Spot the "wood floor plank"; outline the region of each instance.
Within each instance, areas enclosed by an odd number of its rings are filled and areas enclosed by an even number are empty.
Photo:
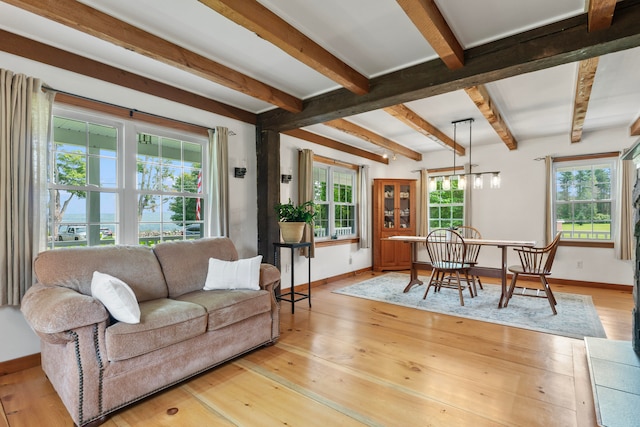
[[[289,303],[281,303],[281,337],[275,345],[259,349],[113,414],[103,426],[111,427],[195,425],[236,426],[392,426],[419,425],[442,426],[595,426],[595,413],[584,344],[579,340],[418,310],[334,294],[332,290],[364,280],[382,273],[367,273],[313,288],[313,306],[310,310],[305,301],[297,304],[295,314],[291,315]],[[41,369],[39,367],[0,376],[0,427],[33,426],[71,426],[71,419]],[[631,292],[599,288],[552,285],[554,291],[591,295],[609,339],[631,340]]]

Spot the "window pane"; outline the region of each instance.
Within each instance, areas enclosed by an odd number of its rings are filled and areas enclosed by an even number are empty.
[[[554,165],[556,183],[555,188],[555,225],[556,231],[562,231],[562,237],[566,239],[611,240],[612,215],[612,196],[614,182],[612,180],[615,164],[613,160],[597,159],[593,162],[585,161],[568,162]]]
[[[313,170],[314,196],[314,201],[319,202],[324,202],[328,201],[327,196],[327,172],[328,172],[326,168],[314,167]]]
[[[317,214],[314,223],[315,227],[314,232],[315,237],[329,237],[329,208],[328,204],[316,204],[316,210]]]
[[[451,178],[450,183],[450,189],[446,191],[443,187],[443,178],[436,178],[436,189],[429,192],[429,224],[430,230],[437,228],[446,228],[464,225],[464,195],[465,189],[458,186],[459,182],[457,178]]]

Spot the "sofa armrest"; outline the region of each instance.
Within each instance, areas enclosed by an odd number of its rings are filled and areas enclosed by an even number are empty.
[[[260,267],[260,277],[259,284],[261,289],[266,290],[273,291],[274,286],[279,282],[281,278],[280,272],[275,266],[266,263],[262,263]]]
[[[80,293],[72,289],[58,286],[49,287],[37,283],[27,291],[21,305],[21,311],[29,324],[39,336],[54,335],[67,331],[106,321],[109,315],[104,305],[94,298]],[[56,342],[57,338],[51,336]]]

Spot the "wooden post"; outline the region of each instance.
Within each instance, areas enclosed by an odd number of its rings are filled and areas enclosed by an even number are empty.
[[[273,207],[280,201],[280,132],[269,130],[261,130],[259,126],[256,130],[257,177],[258,235],[258,253],[263,255],[263,262],[275,264],[275,254],[273,243],[278,242],[280,237],[277,217]]]

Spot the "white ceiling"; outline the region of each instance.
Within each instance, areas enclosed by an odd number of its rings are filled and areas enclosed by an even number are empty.
[[[228,20],[197,1],[153,0],[82,0],[83,3],[302,99],[339,89],[336,83],[296,60],[248,30]],[[370,78],[438,57],[395,0],[258,0],[262,4],[360,73]],[[0,28],[255,113],[274,109],[272,105],[36,15],[0,1]],[[491,96],[516,139],[520,141],[565,134],[569,144],[577,69],[577,64],[568,64],[486,84]],[[437,5],[460,43],[466,49],[537,27],[585,13],[585,0],[435,0]],[[640,114],[640,47],[601,57],[583,130],[585,135],[592,131],[630,125]],[[453,137],[452,121],[474,117],[473,145],[500,144],[507,148],[464,91],[457,91],[407,103],[410,108],[449,136]],[[443,149],[440,143],[418,133],[383,111],[372,111],[347,118],[351,121],[421,153]],[[364,141],[318,123],[305,129],[379,154],[384,150]]]

